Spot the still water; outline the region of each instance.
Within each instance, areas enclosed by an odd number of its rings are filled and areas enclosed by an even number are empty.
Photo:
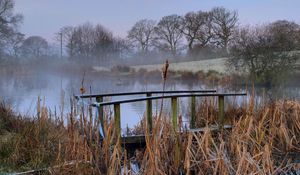
[[[38,97],[40,98],[41,105],[46,106],[51,112],[59,114],[62,112],[65,114],[70,112],[70,98],[75,94],[79,94],[82,82],[82,78],[73,76],[64,76],[53,74],[36,74],[34,75],[25,75],[12,78],[8,76],[6,77],[2,77],[0,81],[0,96],[1,100],[8,104],[18,113],[29,116],[34,116],[36,113]],[[111,77],[99,77],[95,76],[91,77],[87,75],[84,79],[84,85],[87,92],[85,93],[112,93],[153,90],[163,90],[160,81],[150,82],[140,81],[133,78],[125,78],[123,79]],[[142,117],[144,115],[146,102],[136,102],[128,104],[121,104],[121,116],[127,116],[122,118],[122,128],[129,127],[133,127]],[[166,83],[166,90],[181,90],[204,89],[205,87],[198,82],[184,84],[180,82],[172,81]],[[143,95],[136,95],[134,96],[127,96],[113,97],[106,100],[117,100],[126,99],[134,97],[143,97]],[[168,100],[164,99],[164,109],[166,112],[170,105]],[[155,113],[158,102],[153,104],[153,113]],[[184,98],[179,101],[179,103],[184,103],[188,100]],[[89,103],[89,100],[85,100],[85,104]]]
[[[78,94],[82,83],[82,77],[67,75],[56,74],[27,74],[15,76],[14,77],[6,76],[1,77],[0,82],[0,100],[10,105],[18,113],[29,116],[35,116],[36,113],[38,97],[40,97],[42,105],[47,107],[52,113],[56,113],[59,115],[62,113],[67,114],[70,110],[70,99],[74,94]],[[153,90],[162,90],[162,83],[158,80],[140,80],[133,78],[122,78],[102,76],[94,76],[85,75],[83,83],[87,93],[112,93]],[[133,103],[121,104],[121,124],[123,129],[127,127],[133,128],[140,120],[144,114],[145,110],[146,102],[137,102]],[[167,80],[166,86],[166,90],[189,90],[212,89],[216,89],[220,92],[226,92],[230,91],[237,92],[246,91],[243,88],[227,89],[213,85],[207,86],[199,81],[187,82],[180,80]],[[187,120],[189,98],[179,98],[179,113],[183,115],[184,120]],[[299,98],[300,96],[299,88],[293,88],[283,93],[292,98]],[[137,95],[135,96],[128,96],[114,97],[107,100],[115,100],[126,99],[134,97],[143,97],[143,95]],[[164,101],[164,109],[166,113],[170,107],[170,100],[166,99]],[[249,99],[249,96],[245,97],[239,97],[234,99],[239,104],[243,101]],[[153,102],[153,113],[155,114],[157,108],[159,108],[159,102]],[[257,96],[256,100],[261,100],[260,96]],[[85,104],[90,101],[85,100]],[[233,100],[229,98],[228,100]]]

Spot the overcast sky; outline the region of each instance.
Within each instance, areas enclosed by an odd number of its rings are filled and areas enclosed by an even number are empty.
[[[61,27],[78,25],[88,21],[94,24],[99,23],[111,30],[117,36],[125,37],[127,32],[136,21],[144,18],[158,20],[162,17],[167,15],[176,14],[183,15],[187,12],[200,10],[205,11],[210,10],[212,7],[221,6],[231,10],[237,10],[239,14],[240,24],[244,25],[251,24],[260,24],[280,19],[285,19],[294,21],[300,24],[300,0],[15,0],[16,6],[15,11],[24,15],[24,21],[20,29],[26,36],[37,35],[44,37],[49,40],[53,39],[54,35]]]

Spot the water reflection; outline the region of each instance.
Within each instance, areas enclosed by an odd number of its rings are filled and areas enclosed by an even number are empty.
[[[21,75],[12,77],[6,76],[1,77],[0,82],[0,97],[7,103],[11,104],[15,111],[22,114],[33,116],[36,112],[36,104],[39,95],[41,98],[41,103],[53,111],[60,111],[63,105],[64,107],[63,111],[66,113],[70,112],[70,97],[74,94],[78,94],[81,83],[81,78],[77,76],[52,74],[30,74],[26,75]],[[132,78],[123,78],[102,76],[86,76],[84,82],[88,93],[102,93],[125,92],[137,91],[156,90],[162,90],[162,86],[159,80],[154,81],[146,80],[140,80]],[[226,89],[220,86],[204,85],[199,81],[190,81],[184,82],[180,80],[168,80],[166,85],[166,90],[188,90],[211,89],[216,89],[220,92],[228,92],[230,91],[239,92],[247,90],[242,87]],[[122,128],[127,126],[132,127],[138,123],[144,114],[145,110],[146,102],[135,102],[137,103],[121,104]],[[293,87],[289,88],[266,90],[262,88],[256,88],[255,91],[257,103],[276,98],[285,98],[300,99],[300,94],[299,87]],[[179,98],[179,114],[187,115],[189,111],[188,106],[189,102],[189,98]],[[238,105],[242,104],[242,102],[250,98],[250,96],[245,97],[237,97],[227,98],[225,99],[234,102]],[[165,112],[168,112],[170,108],[170,99],[164,99],[164,108]],[[153,101],[153,114],[155,114],[160,105],[160,99],[157,102]],[[117,100],[131,98],[124,96],[122,97],[114,97],[110,100]],[[144,95],[134,96],[137,97],[141,97]],[[249,95],[253,92],[249,91]],[[184,116],[184,120],[188,118]]]

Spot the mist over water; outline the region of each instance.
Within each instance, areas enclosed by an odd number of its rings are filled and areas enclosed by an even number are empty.
[[[59,116],[63,106],[63,113],[66,114],[70,111],[70,99],[75,95],[81,94],[79,90],[81,86],[82,77],[70,74],[50,73],[43,73],[39,72],[37,73],[32,73],[20,75],[4,76],[0,79],[0,94],[1,100],[12,107],[14,111],[22,115],[32,117],[36,116],[38,98],[40,98],[41,105],[47,107],[51,113],[55,113]],[[108,77],[102,75],[96,76],[87,74],[84,78],[84,85],[86,89],[86,94],[92,93],[111,93],[153,90],[162,90],[162,85],[157,81],[154,83],[140,81],[134,78],[121,78],[112,76]],[[127,126],[132,127],[142,118],[145,110],[145,102],[135,102],[137,103],[123,104],[121,106],[121,115],[127,117],[122,117],[122,126],[123,128]],[[196,82],[186,84],[171,81],[167,83],[166,89],[169,90],[192,89],[204,89],[203,85]],[[136,97],[142,97],[142,95],[136,95],[134,96],[129,96],[113,97],[106,100],[118,100]],[[165,101],[164,107],[167,112],[169,104]],[[155,102],[153,105],[153,110],[155,113]],[[85,104],[89,103],[89,100],[85,100]]]
[[[41,100],[41,105],[47,107],[52,114],[60,115],[62,113],[67,114],[70,110],[70,99],[74,94],[79,95],[83,77],[83,73],[79,72],[75,73],[63,73],[56,71],[36,71],[24,73],[16,73],[16,71],[12,74],[1,75],[0,84],[0,94],[1,100],[12,107],[14,111],[22,115],[32,117],[36,116],[38,96]],[[132,77],[116,76],[105,76],[101,74],[94,74],[86,73],[84,80],[84,86],[86,90],[86,94],[93,93],[112,93],[155,90],[162,90],[161,80],[155,80],[151,79],[143,80]],[[169,79],[166,84],[166,90],[190,90],[211,89],[215,89],[219,92],[239,92],[246,91],[245,87],[226,88],[215,85],[206,85],[197,80],[193,81],[190,80],[186,81]],[[121,105],[121,124],[123,129],[127,127],[132,128],[140,121],[144,114],[145,110],[146,102],[136,102]],[[256,100],[259,102],[266,98],[271,97],[299,99],[300,95],[299,88],[292,87],[274,91],[266,92],[263,98],[261,87],[256,89]],[[188,125],[188,115],[189,111],[188,106],[189,102],[189,98],[179,98],[179,114],[183,114],[183,119]],[[245,97],[226,98],[227,101],[234,102],[241,104],[245,99],[249,99],[249,95]],[[134,96],[129,96],[113,97],[106,100],[118,100],[139,97],[143,97],[143,95],[138,95]],[[167,98],[164,102],[164,112],[170,113],[170,102]],[[153,102],[153,115],[157,112],[160,100]],[[247,94],[252,94],[250,89]],[[85,99],[86,105],[89,101]]]

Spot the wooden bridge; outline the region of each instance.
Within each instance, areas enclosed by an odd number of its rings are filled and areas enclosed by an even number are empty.
[[[121,114],[120,112],[121,108],[120,104],[129,103],[135,102],[146,101],[146,125],[150,134],[151,134],[152,130],[152,101],[159,99],[171,99],[171,107],[172,125],[176,130],[178,126],[178,107],[177,109],[178,102],[178,98],[187,97],[191,97],[191,107],[190,130],[192,132],[200,132],[205,130],[202,128],[195,128],[196,110],[196,97],[218,97],[218,126],[211,126],[211,130],[225,129],[232,128],[228,125],[224,125],[224,108],[225,104],[224,97],[229,96],[244,96],[248,94],[244,93],[217,93],[216,90],[183,90],[179,91],[150,91],[136,92],[114,93],[99,94],[83,95],[79,95],[75,96],[76,100],[90,98],[95,98],[96,102],[90,104],[98,109],[100,123],[103,129],[103,125],[104,117],[103,111],[103,107],[113,105],[114,107],[114,131],[119,137],[121,134]],[[130,147],[136,147],[137,144],[141,145],[145,144],[145,135],[136,135],[134,136],[127,136],[121,137],[122,142],[123,146]],[[123,96],[132,96],[135,95],[145,95],[145,97],[131,98],[123,100],[109,101],[105,102],[103,101],[104,97]],[[153,96],[153,94],[161,94],[158,96]]]

